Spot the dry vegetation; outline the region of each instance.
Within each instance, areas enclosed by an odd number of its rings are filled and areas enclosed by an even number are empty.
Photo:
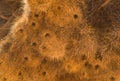
[[[0,0],[0,81],[120,81],[120,22],[120,0],[22,0],[24,1],[16,0]]]

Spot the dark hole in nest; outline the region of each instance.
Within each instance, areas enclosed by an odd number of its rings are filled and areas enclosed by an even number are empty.
[[[99,49],[95,55],[95,59],[97,60],[98,58],[101,62],[103,58],[103,57],[100,50]]]
[[[19,32],[22,33],[23,33],[23,29],[20,29]]]
[[[86,55],[81,55],[81,60],[86,60],[87,59]]]
[[[110,79],[111,81],[115,81],[115,77],[111,76],[113,77],[110,77]]]
[[[59,10],[61,10],[61,7],[59,6],[56,8]]]
[[[99,64],[95,65],[95,70],[99,69],[101,67],[98,65]]]
[[[34,14],[35,17],[39,17],[39,14]]]
[[[3,78],[3,81],[7,81],[7,78]]]
[[[47,63],[47,59],[44,58],[42,61],[43,64]]]
[[[85,68],[86,67],[89,69],[93,68],[92,67],[92,66],[88,61],[86,62],[85,62],[84,66],[85,64]]]
[[[46,33],[45,36],[45,37],[49,37],[50,35],[50,33]]]
[[[40,53],[39,52],[39,51],[35,49],[32,48],[31,51],[32,52],[34,56],[38,57],[42,54]]]
[[[36,26],[35,22],[32,22],[32,26]]]
[[[24,60],[27,61],[28,59],[28,57],[24,57]]]
[[[78,17],[78,15],[76,14],[74,14],[74,19],[77,19]]]
[[[21,76],[23,74],[20,72],[19,71],[18,76]]]
[[[0,66],[2,63],[4,62],[0,62]]]
[[[38,43],[34,42],[33,41],[32,46],[36,46],[37,44]]]
[[[45,76],[46,74],[46,72],[42,72],[42,75]]]

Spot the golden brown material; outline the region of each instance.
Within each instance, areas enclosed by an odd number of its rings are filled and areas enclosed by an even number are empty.
[[[0,0],[0,81],[120,81],[120,0]]]

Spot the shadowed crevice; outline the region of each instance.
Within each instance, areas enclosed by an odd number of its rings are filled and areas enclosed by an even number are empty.
[[[0,0],[0,39],[4,38],[9,32],[12,25],[15,19],[16,18],[22,15],[23,9],[22,11],[22,7],[23,3],[22,5],[21,0]]]

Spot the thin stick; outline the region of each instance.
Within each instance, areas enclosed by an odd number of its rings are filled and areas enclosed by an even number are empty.
[[[1,17],[2,19],[7,20],[8,18],[6,16],[2,15],[0,15],[0,19]]]

